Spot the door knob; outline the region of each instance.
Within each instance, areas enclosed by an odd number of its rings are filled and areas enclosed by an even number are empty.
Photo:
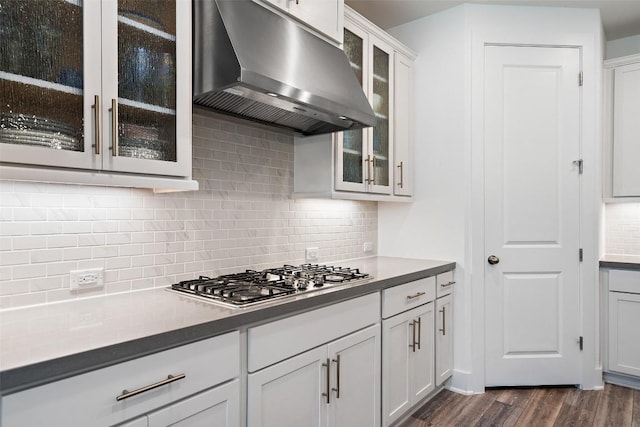
[[[494,255],[490,255],[492,256],[489,256],[487,261],[488,261],[489,264],[494,265],[500,262],[499,258],[496,256]]]

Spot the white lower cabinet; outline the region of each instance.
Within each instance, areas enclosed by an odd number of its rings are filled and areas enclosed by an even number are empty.
[[[640,341],[638,331],[638,325],[640,325],[640,271],[610,270],[609,275],[608,310],[608,371],[618,373],[640,377]]]
[[[271,426],[276,427],[299,426],[318,427],[327,425],[327,412],[325,402],[321,397],[321,393],[326,390],[325,367],[327,356],[327,347],[321,347],[304,353],[293,358],[264,369],[248,376],[248,426],[256,427],[260,426],[264,427]],[[286,406],[284,402],[296,402]]]
[[[251,427],[325,427],[329,426],[356,427],[380,426],[380,332],[379,315],[380,311],[379,294],[371,294],[366,296],[298,315],[250,329],[248,335],[249,365],[247,407],[247,424]],[[269,343],[264,338],[272,338]]]
[[[117,427],[164,427],[168,426],[183,427],[230,427],[239,426],[239,379],[188,398],[164,408],[120,425]]]
[[[437,387],[442,384],[453,374],[453,349],[452,296],[449,294],[436,300],[436,320],[435,343],[436,356],[435,365],[435,379]]]
[[[248,425],[254,427],[342,426],[346,427],[367,426],[379,426],[380,371],[379,367],[380,347],[380,327],[376,324],[353,334],[248,375]],[[282,402],[291,402],[294,404],[284,406]]]
[[[388,426],[402,418],[415,405],[425,398],[435,389],[434,376],[434,332],[436,288],[436,277],[429,277],[386,289],[382,293],[382,386],[382,409],[383,425]]]
[[[238,331],[168,350],[2,397],[2,412],[0,424],[4,427],[41,426],[109,426],[125,424],[129,427],[171,425],[199,426],[206,420],[216,422],[207,424],[216,426],[239,425],[239,389],[238,384],[240,356]]]
[[[383,408],[384,426],[389,425],[400,417],[416,403],[425,397],[435,388],[434,381],[434,303],[431,302],[390,318],[383,321],[383,348],[382,352],[383,364]]]

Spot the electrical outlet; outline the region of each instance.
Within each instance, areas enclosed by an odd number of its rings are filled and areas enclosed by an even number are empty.
[[[70,271],[70,288],[73,290],[77,290],[93,288],[102,287],[104,283],[104,268],[93,268],[95,269],[75,270]]]
[[[373,252],[374,250],[374,246],[373,242],[364,242],[364,252]]]
[[[319,261],[318,260],[319,247],[310,247],[306,249],[306,253],[305,258],[307,262]]]

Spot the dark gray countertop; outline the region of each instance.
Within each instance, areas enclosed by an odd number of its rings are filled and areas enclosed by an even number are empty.
[[[600,267],[606,268],[623,269],[636,270],[640,270],[640,256],[622,255],[605,255],[600,261]]]
[[[105,367],[256,324],[331,304],[451,270],[455,267],[455,262],[383,257],[372,257],[340,262],[372,275],[374,279],[368,283],[323,289],[317,292],[296,295],[256,307],[240,309],[228,308],[161,289],[148,290],[24,308],[0,311],[0,394],[4,395]]]

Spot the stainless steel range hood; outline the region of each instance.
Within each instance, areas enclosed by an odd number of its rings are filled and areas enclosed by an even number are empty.
[[[341,50],[304,30],[292,22],[249,0],[194,0],[193,57],[193,77],[194,103],[226,113],[293,129],[305,135],[310,135],[375,126],[375,116],[345,55]]]

